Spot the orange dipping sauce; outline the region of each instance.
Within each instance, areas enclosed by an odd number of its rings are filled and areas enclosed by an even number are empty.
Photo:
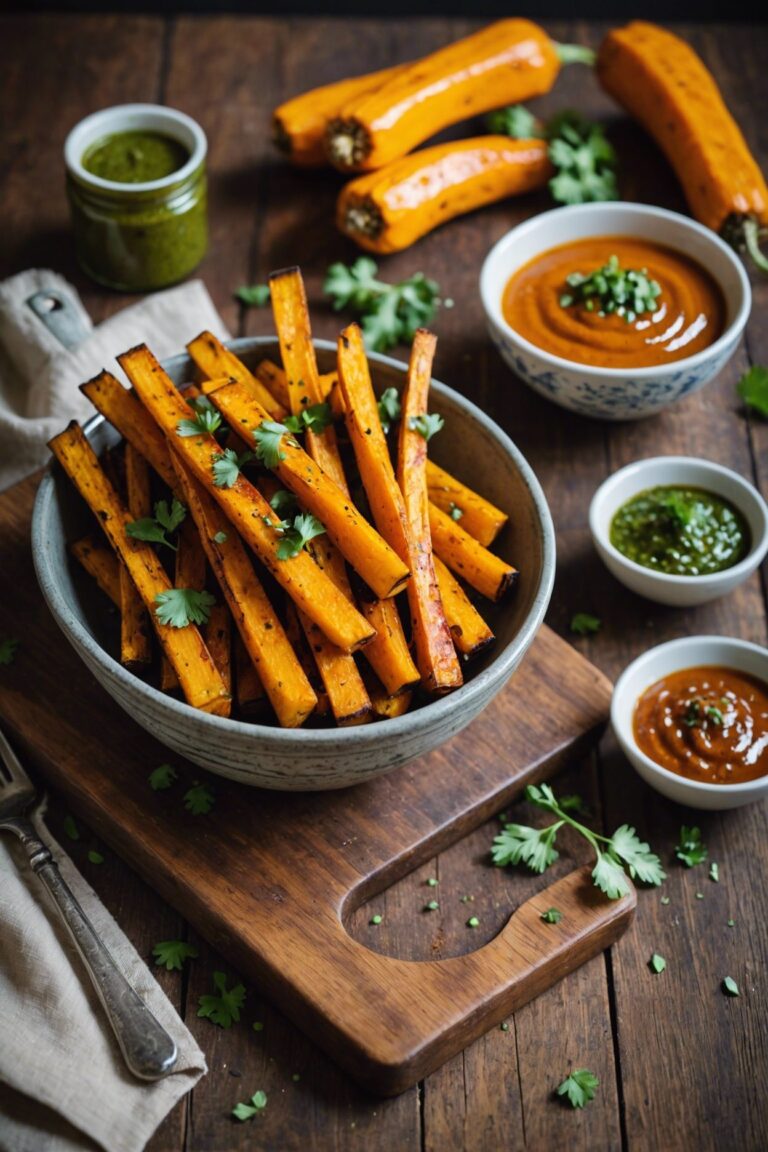
[[[768,684],[746,673],[720,666],[701,666],[672,673],[653,684],[639,698],[635,707],[633,730],[638,747],[650,758],[668,770],[692,780],[725,785],[754,780],[768,774]]]
[[[558,246],[534,258],[511,277],[504,290],[502,308],[506,321],[520,336],[553,355],[590,366],[631,369],[664,364],[696,354],[719,338],[725,326],[725,303],[719,285],[701,265],[680,252],[648,240],[625,236],[593,237]],[[581,301],[564,308],[559,300],[571,292],[565,280],[572,273],[589,275],[603,267],[614,254],[624,270],[643,270],[662,287],[653,312],[642,313],[631,323],[616,314],[600,315],[597,309],[589,311]]]

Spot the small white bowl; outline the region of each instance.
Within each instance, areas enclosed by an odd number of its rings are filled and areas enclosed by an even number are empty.
[[[721,785],[692,780],[674,773],[658,764],[639,749],[634,737],[633,719],[636,702],[644,691],[664,676],[683,669],[711,665],[722,666],[750,674],[768,682],[768,650],[758,645],[738,639],[718,636],[683,637],[654,647],[639,657],[626,668],[615,685],[611,707],[612,728],[623,751],[639,775],[654,789],[675,802],[699,809],[724,810],[739,807],[768,795],[768,775],[748,782]]]
[[[768,506],[755,488],[734,471],[700,458],[673,456],[659,456],[640,460],[621,469],[608,478],[593,495],[589,511],[589,526],[596,549],[611,573],[630,590],[655,602],[680,607],[695,606],[727,594],[749,577],[762,561],[768,549]],[[610,525],[617,510],[637,494],[650,488],[669,485],[701,488],[731,502],[746,518],[751,538],[750,552],[740,562],[718,573],[698,576],[671,575],[646,568],[623,555],[610,541]]]
[[[607,420],[635,419],[651,416],[683,396],[702,388],[722,369],[735,350],[747,320],[751,304],[750,284],[741,262],[732,249],[711,230],[685,216],[652,206],[621,202],[585,204],[554,209],[531,218],[502,237],[486,256],[480,279],[480,292],[491,338],[510,369],[543,396],[576,413]],[[502,298],[508,280],[522,266],[552,248],[591,236],[623,235],[651,240],[682,252],[706,268],[720,286],[726,305],[725,330],[718,340],[695,355],[663,365],[628,370],[589,366],[551,354],[520,336],[503,317]]]

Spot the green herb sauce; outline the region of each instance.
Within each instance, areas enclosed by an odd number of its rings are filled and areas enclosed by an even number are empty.
[[[628,558],[644,567],[669,574],[689,576],[707,575],[732,567],[746,556],[751,545],[749,529],[744,517],[732,504],[709,492],[696,488],[658,486],[641,492],[621,507],[614,516],[610,528],[610,540],[614,547]]]
[[[164,178],[181,169],[190,157],[190,153],[178,140],[161,133],[145,130],[137,130],[113,134],[92,145],[82,158],[82,164],[86,171],[100,178],[118,183],[131,184],[148,182]]]

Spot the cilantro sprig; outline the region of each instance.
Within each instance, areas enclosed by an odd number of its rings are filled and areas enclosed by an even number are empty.
[[[567,1098],[573,1108],[582,1108],[594,1098],[600,1081],[590,1070],[581,1068],[573,1070],[565,1080],[555,1089],[558,1096]]]
[[[443,428],[445,422],[442,416],[435,414],[423,413],[419,415],[411,418],[409,422],[409,428],[423,437],[427,442],[438,432]]]
[[[175,628],[183,628],[193,623],[199,626],[208,622],[211,607],[216,603],[215,597],[206,591],[186,588],[174,588],[157,594],[155,598],[155,614],[162,625],[169,625]]]
[[[196,947],[183,941],[174,940],[160,942],[153,948],[152,953],[156,964],[164,966],[169,971],[176,970],[181,971],[185,960],[198,958],[199,954]]]
[[[282,537],[278,544],[277,553],[277,560],[285,560],[295,558],[311,540],[325,533],[326,529],[320,521],[310,513],[298,513],[289,527],[282,526]]]
[[[390,387],[383,391],[377,405],[380,420],[385,436],[389,431],[392,423],[400,419],[402,409],[399,394],[396,388]]]
[[[215,801],[215,794],[212,787],[197,781],[184,794],[184,808],[194,815],[207,815],[213,808]]]
[[[268,469],[276,469],[280,462],[286,458],[281,446],[283,435],[289,435],[290,431],[286,424],[271,420],[264,420],[252,433],[256,444],[255,455]],[[287,443],[295,447],[297,443],[290,435]]]
[[[762,417],[768,418],[768,368],[761,365],[752,365],[748,371],[743,374],[737,383],[737,392],[744,402],[748,409],[758,413]]]
[[[638,316],[654,309],[662,288],[658,282],[648,277],[647,269],[634,270],[622,268],[617,255],[611,255],[607,263],[600,268],[588,274],[575,272],[565,277],[569,291],[560,296],[560,306],[567,309],[575,304],[582,304],[587,311],[595,312],[601,317],[615,314],[629,323],[634,322]]]
[[[254,458],[255,453],[247,451],[238,455],[234,449],[228,448],[213,456],[213,481],[215,486],[221,488],[232,488],[236,482],[244,465]]]
[[[586,839],[596,853],[597,859],[591,875],[595,884],[611,899],[617,899],[629,893],[626,870],[631,877],[654,886],[659,886],[666,877],[658,856],[651,852],[648,844],[640,840],[634,828],[624,823],[609,838],[591,830],[576,820],[558,802],[549,784],[540,786],[529,785],[526,789],[526,798],[535,805],[554,814],[559,819],[542,830],[514,823],[506,824],[502,832],[494,839],[491,851],[493,862],[499,867],[523,862],[533,871],[543,873],[559,856],[554,844],[559,830],[565,825],[572,827]]]
[[[214,993],[200,995],[198,1003],[198,1017],[208,1018],[213,1023],[225,1029],[231,1027],[232,1023],[240,1020],[240,1011],[245,1003],[246,991],[244,986],[241,982],[230,989],[227,988],[227,980],[225,972],[215,971],[213,975]]]
[[[133,538],[148,542],[162,544],[177,552],[177,545],[169,540],[167,534],[175,532],[184,520],[186,516],[186,507],[174,497],[171,505],[165,500],[158,501],[154,506],[154,517],[146,517],[126,524],[126,533]]]
[[[321,434],[334,421],[330,405],[326,401],[318,404],[309,406],[304,409],[297,415],[288,416],[284,418],[284,427],[289,431],[295,434],[301,434],[308,430]]]
[[[689,827],[682,825],[679,842],[675,849],[675,855],[686,867],[690,868],[702,863],[707,859],[708,851],[702,840],[700,829],[695,826]]]
[[[367,347],[375,351],[384,351],[398,344],[411,342],[417,329],[431,323],[439,304],[439,285],[420,272],[395,284],[386,283],[377,277],[378,266],[370,257],[359,257],[350,267],[337,262],[329,267],[323,287],[324,294],[331,300],[334,310],[348,309],[362,320],[362,330]]]
[[[183,438],[204,434],[213,434],[222,426],[222,419],[220,413],[211,406],[204,406],[197,409],[193,418],[183,418],[176,426],[176,434]]]
[[[250,1119],[264,1109],[267,1103],[267,1095],[263,1090],[259,1090],[250,1097],[250,1101],[237,1103],[232,1111],[232,1115],[242,1122]]]

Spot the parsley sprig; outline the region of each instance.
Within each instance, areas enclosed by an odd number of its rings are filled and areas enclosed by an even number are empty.
[[[174,533],[186,517],[186,508],[174,497],[170,506],[165,500],[158,501],[154,506],[154,517],[146,517],[126,524],[126,531],[129,536],[147,542],[160,543],[177,552],[177,545],[168,540],[167,533]]]
[[[204,994],[199,997],[198,1017],[208,1018],[213,1023],[223,1028],[228,1028],[240,1019],[240,1011],[245,1002],[246,992],[244,985],[240,983],[227,990],[227,978],[224,972],[217,971],[213,973],[214,994]]]
[[[661,290],[659,283],[649,278],[646,269],[634,270],[622,268],[617,255],[612,255],[601,268],[587,275],[580,272],[575,272],[566,277],[566,282],[570,291],[560,296],[560,306],[567,308],[580,302],[587,311],[596,311],[601,318],[614,313],[629,323],[635,322],[637,316],[654,309]]]
[[[554,847],[557,834],[566,823],[577,831],[590,843],[598,858],[591,874],[595,885],[613,900],[629,893],[625,870],[633,877],[655,886],[660,885],[666,876],[658,856],[651,852],[648,844],[640,840],[634,828],[624,823],[609,838],[598,834],[574,819],[557,801],[551,787],[544,784],[540,786],[529,785],[526,789],[526,798],[535,805],[554,814],[558,819],[546,828],[536,829],[514,823],[506,824],[501,834],[494,839],[491,850],[493,862],[499,867],[524,862],[533,871],[543,873],[560,855]]]
[[[595,1097],[596,1090],[599,1085],[599,1079],[587,1069],[575,1069],[569,1075],[558,1087],[556,1091],[558,1096],[566,1096],[573,1108],[582,1108]]]
[[[378,265],[370,257],[360,257],[349,267],[341,263],[335,263],[329,267],[323,287],[324,294],[329,297],[335,311],[347,309],[362,318],[362,329],[366,346],[375,351],[384,351],[400,343],[410,343],[417,329],[431,323],[439,304],[439,285],[420,272],[395,284],[389,284],[377,278]]]
[[[618,198],[616,175],[616,154],[601,125],[588,120],[575,110],[564,110],[544,125],[521,104],[494,111],[487,119],[488,127],[492,132],[508,135],[515,139],[542,138],[548,140],[548,156],[557,173],[549,182],[550,193],[556,202],[566,204],[613,200]]]

